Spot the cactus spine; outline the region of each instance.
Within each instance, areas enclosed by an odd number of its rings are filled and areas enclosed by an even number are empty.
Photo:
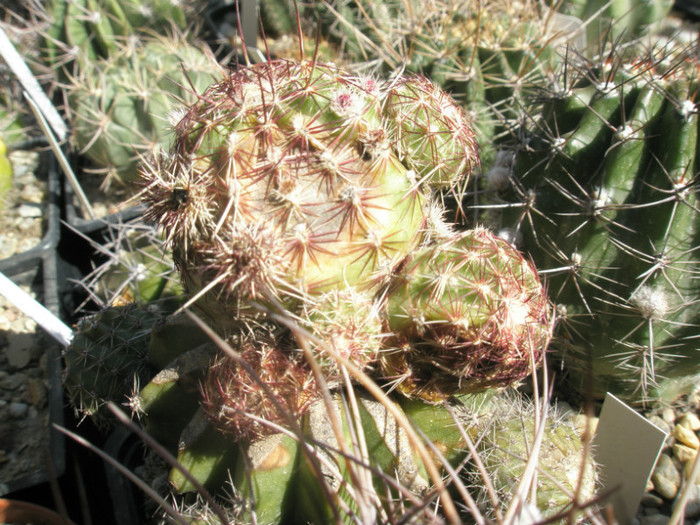
[[[383,372],[396,382],[399,390],[410,396],[415,395],[432,402],[440,401],[446,397],[512,384],[529,375],[540,361],[550,333],[549,304],[533,266],[508,244],[484,228],[466,232],[440,244],[417,251],[388,291],[387,323],[390,333],[396,334],[396,350],[383,352]]]

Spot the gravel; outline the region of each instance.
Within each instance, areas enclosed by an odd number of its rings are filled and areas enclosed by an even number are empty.
[[[45,471],[46,454],[49,449],[49,432],[50,428],[48,398],[47,350],[53,342],[48,339],[32,320],[22,314],[4,298],[0,295],[0,488],[4,494],[6,485],[28,476],[39,475]],[[26,286],[20,286],[36,298],[38,292]]]
[[[19,150],[11,152],[9,156],[13,166],[13,186],[3,200],[0,210],[0,258],[4,259],[29,250],[39,244],[45,232],[46,228],[44,217],[45,202],[48,190],[47,181],[47,171],[42,164],[46,157],[35,151],[23,151]]]

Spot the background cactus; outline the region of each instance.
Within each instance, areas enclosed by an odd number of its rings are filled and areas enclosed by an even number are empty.
[[[490,164],[494,153],[492,144],[504,135],[518,120],[523,99],[534,86],[551,81],[551,71],[561,60],[559,46],[577,35],[576,19],[563,17],[543,3],[530,1],[514,3],[497,0],[477,2],[471,0],[416,2],[412,0],[372,1],[339,1],[306,3],[304,13],[313,29],[319,23],[325,35],[340,48],[344,60],[361,70],[389,74],[402,70],[427,76],[452,95],[473,116],[485,166]]]
[[[491,182],[493,214],[501,215],[507,236],[516,241],[533,256],[536,266],[547,275],[547,284],[557,305],[560,322],[555,347],[577,392],[602,397],[608,390],[631,402],[670,401],[696,384],[699,371],[697,346],[698,294],[696,274],[698,237],[696,166],[697,136],[697,55],[695,49],[622,47],[612,46],[595,61],[569,62],[558,84],[566,90],[543,93],[540,113],[521,129],[513,157],[502,155],[502,164],[485,178]]]
[[[185,30],[192,20],[191,13],[194,9],[176,1],[164,0],[149,0],[145,2],[131,0],[118,2],[110,0],[49,0],[44,7],[49,24],[43,36],[42,58],[48,69],[58,69],[60,79],[64,80],[75,75],[85,62],[92,62],[99,59],[108,59],[130,40],[138,39],[148,34],[166,34]]]
[[[72,127],[71,138],[76,148],[94,163],[94,170],[105,174],[105,187],[114,181],[132,182],[137,179],[142,157],[152,155],[160,148],[168,149],[171,141],[171,114],[176,107],[194,102],[197,94],[203,92],[207,86],[216,80],[219,68],[212,55],[202,48],[177,37],[155,36],[142,36],[135,45],[130,42],[123,44],[115,42],[115,48],[105,59],[82,62],[68,90],[68,97]]]
[[[644,2],[632,2],[625,0],[614,0],[609,2],[595,1],[566,0],[558,3],[558,10],[587,22],[586,34],[590,48],[595,50],[605,40],[614,41],[631,41],[643,34],[655,31],[671,9],[674,2],[670,0],[656,0]]]

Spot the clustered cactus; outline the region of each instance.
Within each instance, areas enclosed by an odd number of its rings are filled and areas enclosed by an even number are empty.
[[[608,390],[632,403],[671,402],[696,387],[698,374],[697,328],[698,310],[697,265],[698,227],[697,186],[697,98],[698,62],[696,50],[672,44],[642,49],[639,45],[610,47],[596,59],[570,61],[558,84],[563,89],[541,93],[539,110],[521,131],[512,149],[504,152],[488,176],[492,220],[496,216],[506,235],[531,254],[538,268],[544,273],[560,319],[554,347],[564,363],[566,371],[577,392],[601,398]]]
[[[171,155],[162,158],[146,172],[146,216],[162,226],[187,290],[193,295],[202,289],[197,305],[223,333],[256,305],[273,311],[281,307],[295,310],[332,290],[350,288],[360,291],[376,288],[421,241],[432,186],[457,187],[478,163],[476,142],[463,112],[435,87],[419,80],[384,84],[370,77],[351,76],[331,65],[304,61],[279,60],[241,68],[210,88],[175,127],[176,140]]]
[[[444,218],[442,195],[448,191],[460,198],[470,174],[479,164],[476,142],[469,118],[442,89],[414,74],[385,81],[315,61],[281,59],[239,68],[199,95],[175,126],[173,147],[144,168],[146,217],[160,226],[181,277],[186,296],[216,334],[219,348],[180,314],[154,324],[145,356],[138,354],[151,375],[128,394],[128,402],[150,434],[170,448],[195,478],[217,492],[229,477],[241,499],[239,513],[272,523],[291,519],[321,523],[341,516],[386,519],[414,505],[441,480],[404,426],[409,417],[453,466],[464,460],[465,440],[487,427],[475,408],[484,392],[516,384],[538,367],[551,333],[551,309],[534,266],[512,246],[484,228],[458,232]],[[169,480],[178,492],[189,493],[196,487],[175,468]],[[373,380],[387,390],[377,400],[363,389]],[[124,401],[124,390],[96,395]],[[573,454],[588,463],[580,438]],[[79,339],[66,355],[85,353]],[[83,373],[73,364],[68,377]]]
[[[194,307],[213,332],[178,345],[183,318],[176,315],[152,334],[147,359],[150,378],[131,392],[120,391],[151,433],[168,446],[195,477],[216,492],[230,477],[239,518],[267,522],[390,521],[404,511],[422,513],[418,499],[444,493],[409,429],[419,429],[447,469],[460,465],[486,516],[501,519],[499,501],[520,490],[533,450],[539,450],[536,506],[546,519],[578,512],[595,491],[595,466],[578,432],[553,408],[540,421],[530,402],[497,394],[535,371],[549,342],[562,371],[564,392],[601,399],[609,391],[633,404],[670,403],[696,387],[700,376],[697,346],[699,309],[697,253],[698,49],[658,38],[641,41],[668,12],[668,2],[649,2],[623,13],[625,1],[596,7],[578,2],[494,4],[394,1],[343,1],[300,6],[301,16],[315,16],[323,35],[366,68],[350,71],[317,59],[278,59],[238,68],[222,76],[176,116],[170,149],[162,148],[142,170],[146,218],[160,227],[186,291],[186,308]],[[474,190],[481,225],[460,232],[446,220],[446,194],[466,208],[466,189]],[[288,2],[270,2],[263,7],[280,34],[290,23]],[[181,494],[197,489],[179,470],[170,471],[170,484]],[[477,145],[481,140],[487,169],[471,188],[480,164]]]

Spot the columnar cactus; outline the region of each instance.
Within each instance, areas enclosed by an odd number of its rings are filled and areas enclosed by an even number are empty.
[[[700,304],[696,276],[699,219],[697,201],[697,57],[694,51],[667,48],[647,51],[645,55],[631,48],[627,57],[614,48],[597,63],[570,64],[560,84],[569,90],[551,94],[544,103],[541,116],[522,132],[523,140],[512,160],[505,154],[501,173],[512,172],[511,183],[494,171],[495,210],[505,210],[503,225],[512,239],[520,239],[540,270],[545,272],[561,320],[555,346],[579,392],[602,397],[607,390],[636,403],[662,399],[668,402],[697,383],[700,366],[695,342]]]
[[[566,0],[559,3],[558,9],[567,14],[578,18],[587,23],[586,33],[590,46],[595,49],[605,40],[616,41],[624,40],[631,41],[646,32],[652,31],[670,11],[674,2],[670,0],[655,0],[640,2],[630,2],[626,0],[618,0],[606,1],[598,0],[592,1]]]

